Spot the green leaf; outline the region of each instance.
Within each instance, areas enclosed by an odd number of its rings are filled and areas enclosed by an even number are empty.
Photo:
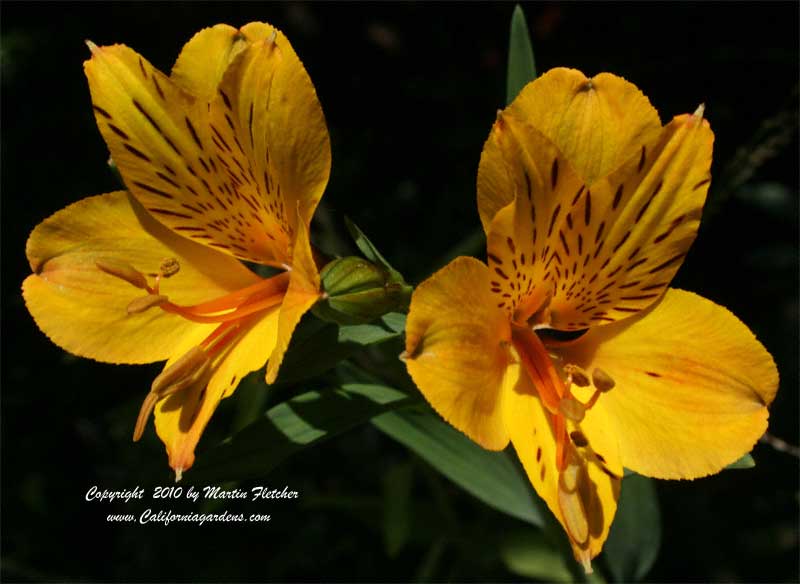
[[[543,525],[538,503],[527,480],[505,453],[487,451],[441,420],[430,409],[410,408],[380,415],[371,421],[376,427],[414,452],[455,483],[488,505],[511,516],[537,526]]]
[[[362,347],[387,341],[402,335],[405,325],[405,315],[397,313],[389,313],[372,323],[359,325],[338,325],[327,323],[310,316],[304,317],[293,336],[291,344],[280,370],[278,383],[295,383],[316,377],[332,368]]]
[[[640,581],[646,576],[658,556],[661,540],[661,522],[659,508],[653,480],[639,475],[631,475],[623,479],[618,507],[605,548],[606,562],[615,581],[621,582]]]
[[[506,101],[507,105],[513,101],[525,85],[536,78],[536,71],[533,51],[528,28],[522,7],[516,5],[511,19],[507,79],[507,88]]]
[[[379,320],[369,324],[349,325],[339,327],[338,343],[353,343],[363,346],[379,343],[398,337],[402,334],[405,328],[406,316],[400,313],[389,313],[382,316]]]
[[[384,488],[384,513],[383,517],[384,539],[387,555],[392,558],[396,557],[408,541],[411,530],[411,490],[413,482],[413,467],[408,463],[394,465],[385,475],[383,480]]]
[[[756,462],[750,453],[746,454],[736,461],[725,467],[727,469],[748,469],[756,467]]]
[[[500,545],[500,554],[506,568],[515,575],[527,578],[532,578],[552,582],[572,582],[573,578],[566,562],[573,558],[566,558],[553,547],[544,532],[528,529],[513,532],[504,537]]]
[[[303,393],[269,409],[264,416],[222,444],[203,453],[195,465],[185,476],[188,483],[207,483],[262,477],[291,455],[341,433],[381,413],[414,403],[420,399],[392,388],[374,384],[345,384],[340,387]]]

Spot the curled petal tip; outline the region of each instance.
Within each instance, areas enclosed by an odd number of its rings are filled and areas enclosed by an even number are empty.
[[[182,476],[183,468],[179,467],[175,469],[175,482],[177,483],[181,481],[182,480]]]
[[[409,357],[409,353],[407,351],[403,351],[398,357],[400,361],[405,362],[407,361]]]
[[[86,39],[85,43],[93,55],[97,54],[99,51],[99,47],[94,43],[90,40]]]
[[[701,120],[703,117],[705,108],[705,104],[701,103],[695,111],[693,115],[699,119],[697,120]]]

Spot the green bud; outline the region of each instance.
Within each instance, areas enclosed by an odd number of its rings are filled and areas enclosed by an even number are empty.
[[[390,271],[359,257],[346,257],[334,260],[325,266],[321,272],[322,287],[326,296],[316,304],[313,311],[319,318],[340,324],[360,324],[369,322],[389,312],[407,310],[412,289],[395,270]]]

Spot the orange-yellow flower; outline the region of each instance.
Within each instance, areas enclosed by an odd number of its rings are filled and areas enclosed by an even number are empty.
[[[691,479],[715,473],[750,450],[767,425],[768,409],[777,389],[778,375],[773,360],[744,324],[727,310],[689,292],[667,288],[696,235],[709,183],[713,135],[700,107],[696,114],[677,116],[663,128],[656,112],[636,86],[605,72],[591,79],[574,70],[556,68],[527,86],[508,108],[499,114],[482,153],[478,176],[478,205],[488,244],[488,266],[471,258],[458,258],[416,288],[407,323],[406,359],[409,373],[433,407],[449,422],[485,448],[499,450],[512,441],[532,484],[567,532],[575,555],[587,570],[606,539],[615,512],[624,467],[656,478]]]
[[[196,443],[221,399],[231,395],[244,375],[267,365],[267,383],[274,381],[296,323],[321,295],[319,277],[308,238],[309,223],[330,175],[330,144],[324,117],[310,78],[285,36],[268,24],[251,23],[238,30],[225,24],[202,30],[185,45],[169,78],[125,45],[98,47],[88,42],[93,57],[85,64],[96,121],[128,190],[88,198],[61,210],[36,227],[28,240],[27,254],[33,273],[22,283],[26,304],[38,325],[56,344],[77,355],[113,363],[143,363],[168,360],[144,402],[133,436],[138,441],[153,408],[157,433],[163,441],[177,478],[193,464]],[[247,268],[240,259],[281,269],[277,275],[264,279]]]

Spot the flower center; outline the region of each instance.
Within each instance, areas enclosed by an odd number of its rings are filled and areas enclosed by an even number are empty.
[[[558,500],[564,522],[571,539],[581,546],[586,546],[589,538],[589,520],[587,511],[590,507],[592,481],[589,476],[587,462],[595,462],[610,476],[616,476],[606,466],[602,458],[592,450],[588,440],[579,427],[588,412],[597,402],[600,396],[614,387],[614,381],[608,374],[600,369],[594,369],[591,378],[577,365],[567,364],[562,369],[564,377],[559,372],[541,339],[530,327],[512,323],[512,343],[518,355],[523,368],[536,389],[543,405],[549,414],[556,445],[556,465],[558,472]],[[572,384],[581,387],[594,386],[595,391],[585,404],[571,394]],[[569,433],[568,423],[577,428]]]
[[[145,290],[147,294],[130,302],[127,308],[128,314],[138,314],[156,306],[165,312],[175,314],[189,321],[205,324],[219,323],[217,327],[200,343],[167,367],[154,380],[140,410],[133,436],[134,441],[139,441],[150,414],[159,400],[196,384],[207,384],[213,369],[214,361],[232,344],[253,318],[248,318],[280,305],[288,288],[290,274],[286,272],[259,281],[249,286],[211,300],[193,305],[185,306],[171,302],[167,296],[160,293],[161,281],[178,273],[180,266],[175,258],[163,261],[151,287],[144,274],[127,264],[104,260],[97,260],[96,265],[100,270],[112,276],[125,280],[137,288]]]

